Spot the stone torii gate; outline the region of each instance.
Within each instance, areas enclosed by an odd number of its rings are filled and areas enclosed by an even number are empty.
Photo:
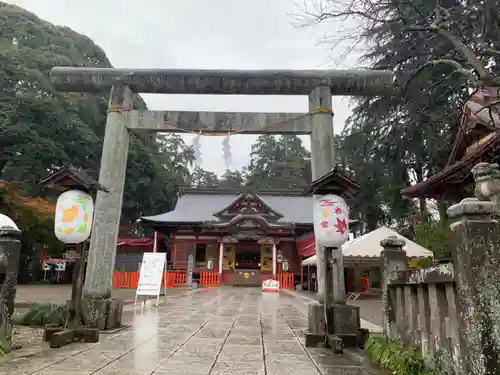
[[[91,239],[83,296],[89,323],[104,329],[111,310],[120,311],[119,304],[111,299],[112,283],[129,145],[129,132],[180,132],[184,131],[205,132],[226,132],[237,131],[241,134],[311,134],[312,176],[314,180],[329,172],[334,166],[334,144],[332,95],[372,96],[385,94],[392,91],[394,76],[390,71],[351,70],[276,71],[266,70],[253,71],[219,70],[145,70],[98,68],[54,67],[51,72],[51,80],[57,90],[67,92],[111,92],[110,96],[99,178],[99,182],[110,189],[109,194],[98,193],[95,206],[94,223]],[[134,110],[132,106],[134,93],[256,95],[309,95],[309,113],[240,113]],[[318,295],[321,302],[325,300],[324,249],[317,244]],[[331,297],[334,303],[345,304],[343,277],[338,277]],[[341,254],[337,254],[341,257],[335,263],[333,272],[343,273]]]

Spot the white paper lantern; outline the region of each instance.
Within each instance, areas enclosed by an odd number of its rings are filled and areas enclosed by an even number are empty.
[[[315,237],[320,244],[326,247],[336,247],[338,248],[348,240],[349,232],[349,228],[348,207],[344,199],[335,195],[314,196],[314,233]]]
[[[19,229],[12,219],[9,217],[3,214],[0,214],[0,229],[13,229],[17,231],[19,230]]]
[[[91,231],[93,216],[93,202],[92,198],[88,193],[78,190],[71,190],[63,193],[58,199],[56,207],[55,224],[55,232],[56,236],[61,242],[69,244],[75,244],[83,242],[89,238]]]

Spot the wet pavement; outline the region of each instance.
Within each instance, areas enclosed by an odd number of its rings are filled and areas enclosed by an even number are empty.
[[[102,334],[98,344],[73,344],[60,349],[45,349],[35,354],[23,354],[23,350],[18,350],[0,361],[0,375],[20,374],[121,375],[174,374],[235,375],[299,375],[361,375],[378,373],[365,366],[361,353],[356,350],[346,352],[342,355],[335,355],[330,350],[321,348],[305,348],[302,330],[308,326],[301,300],[286,294],[263,293],[257,288],[215,288],[173,297],[167,296],[159,308],[149,305],[145,307],[131,306],[125,309],[125,323],[132,324],[131,328],[115,334]]]

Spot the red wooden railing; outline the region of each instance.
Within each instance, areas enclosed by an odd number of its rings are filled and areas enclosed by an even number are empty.
[[[286,273],[279,273],[278,276],[278,280],[280,284],[280,288],[294,288],[294,273],[288,272]]]
[[[163,279],[163,284],[167,283],[166,285],[168,289],[168,287],[172,287],[183,286],[187,285],[187,272],[183,271],[177,272],[171,271],[165,273]]]
[[[137,289],[139,278],[139,272],[123,272],[115,271],[113,279],[113,287],[119,289]],[[162,287],[172,288],[187,285],[187,272],[183,271],[175,272],[174,270],[164,273],[162,284]],[[200,286],[216,286],[220,285],[220,274],[217,272],[200,272]],[[279,273],[277,278],[280,283],[280,288],[294,288],[294,274],[290,272],[285,273]]]
[[[138,285],[139,277],[139,272],[123,272],[115,271],[113,279],[113,287],[119,289],[136,289]],[[184,271],[178,272],[171,271],[164,273],[162,284],[162,287],[172,288],[174,287],[187,285],[187,273]]]
[[[116,271],[114,272],[113,283],[113,287],[116,288],[132,289],[136,289],[138,285],[139,276],[139,272],[120,272]]]
[[[200,286],[206,286],[204,287],[214,286],[218,286],[220,283],[220,276],[219,272],[201,272],[200,275]]]

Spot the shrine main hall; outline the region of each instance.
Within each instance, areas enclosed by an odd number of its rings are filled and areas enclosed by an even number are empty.
[[[222,285],[245,286],[260,286],[263,280],[274,278],[292,286],[300,281],[302,259],[315,254],[313,230],[313,210],[311,196],[303,196],[303,190],[265,190],[253,191],[231,190],[216,188],[189,188],[182,191],[174,210],[159,215],[142,217],[138,220],[145,227],[151,229],[160,234],[156,238],[157,243],[155,247],[158,251],[167,253],[169,270],[182,271],[187,269],[189,255],[194,257],[193,279],[197,279],[204,272],[218,273],[218,283]],[[117,264],[124,261],[123,252],[118,250]]]

